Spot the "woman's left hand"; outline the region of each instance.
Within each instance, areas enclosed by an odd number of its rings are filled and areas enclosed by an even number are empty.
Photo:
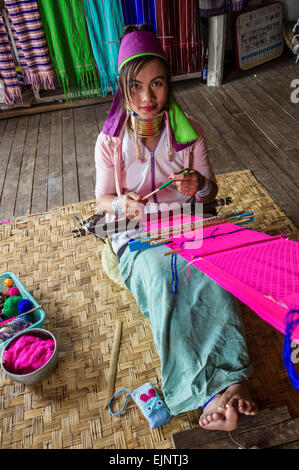
[[[204,183],[204,176],[195,170],[191,169],[184,169],[188,171],[185,174],[171,173],[170,178],[176,183],[178,191],[182,194],[190,197],[194,195]]]

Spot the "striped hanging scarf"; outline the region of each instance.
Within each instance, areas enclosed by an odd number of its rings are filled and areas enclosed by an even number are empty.
[[[125,25],[146,24],[150,25],[156,33],[156,19],[155,0],[121,0],[123,16]]]
[[[239,11],[248,6],[248,0],[199,0],[199,12],[200,16],[204,17],[215,16],[226,13],[232,12]]]
[[[22,97],[20,83],[17,76],[16,67],[16,59],[22,70],[23,83],[26,85],[32,85],[34,91],[38,91],[41,84],[46,89],[54,89],[56,86],[56,78],[50,58],[45,35],[44,33],[36,0],[5,0],[6,14],[3,9],[0,13],[0,78],[4,83],[4,97],[6,104],[10,105],[23,102]],[[9,36],[9,29],[10,27],[16,48],[15,53]]]
[[[97,68],[94,59],[86,22],[86,17],[82,0],[39,0],[39,4],[41,16],[44,27],[53,64],[59,81],[59,85],[63,87],[67,101],[71,101],[74,98],[101,96],[100,83]]]
[[[124,25],[122,15],[120,0],[84,0],[84,4],[89,34],[94,56],[99,72],[102,95],[106,97],[109,87],[114,95],[118,85],[118,69],[117,62],[119,46],[120,44],[119,39]]]
[[[198,0],[156,0],[157,32],[169,62],[172,75],[178,75],[191,73],[201,71],[202,60],[201,57],[202,43],[200,37],[200,22],[198,10]]]

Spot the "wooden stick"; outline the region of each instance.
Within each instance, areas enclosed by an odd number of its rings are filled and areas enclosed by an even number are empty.
[[[162,239],[157,239],[150,241],[150,245],[153,246],[158,246],[158,245],[172,242],[172,240],[171,239],[161,238]]]
[[[169,238],[170,236],[174,237],[177,235],[181,235],[182,233],[197,230],[202,228],[211,227],[211,226],[229,222],[235,223],[249,216],[246,214],[228,214],[230,215],[225,215],[208,218],[194,221],[177,225],[171,226],[164,228],[155,229],[150,232],[143,232],[131,237],[135,239],[140,239],[145,237],[156,238]]]
[[[158,192],[163,188],[160,187],[158,188],[152,192],[143,197],[142,200],[148,199],[148,198]],[[165,187],[164,185],[163,187]]]
[[[163,254],[163,256],[168,256],[173,254],[178,253],[184,250],[180,249],[176,249],[171,251],[170,251]]]
[[[41,305],[37,305],[37,306],[28,311],[27,311],[20,315],[17,316],[20,316],[26,315],[30,313],[31,313],[36,310],[42,307]]]
[[[110,362],[109,374],[108,377],[106,394],[105,403],[105,408],[107,408],[109,403],[109,401],[113,394],[115,381],[116,372],[119,350],[120,342],[121,338],[122,322],[123,321],[119,320],[116,325],[116,328],[114,338]]]
[[[157,238],[162,238],[165,231],[168,239],[170,232],[187,229],[188,230],[190,226],[201,228],[201,227],[205,227],[213,225],[220,223],[224,223],[229,220],[227,219],[243,217],[243,213],[239,214],[229,213],[231,214],[226,214],[219,216],[214,216],[206,219],[194,220],[194,221],[171,226],[166,226],[168,227],[154,229],[148,232],[143,232],[137,234],[131,237],[135,239],[141,239],[146,237]]]
[[[143,197],[142,200],[144,200],[148,198],[154,194],[161,190],[172,183],[176,182],[173,180],[168,180],[167,182],[163,184],[158,188],[152,192]],[[185,174],[189,172],[188,170],[182,170],[179,174]]]

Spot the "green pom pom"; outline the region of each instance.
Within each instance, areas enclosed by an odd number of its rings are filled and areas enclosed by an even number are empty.
[[[11,296],[13,297],[9,297],[5,302],[3,306],[3,311],[4,315],[8,318],[11,318],[17,316],[19,313],[17,306],[18,304],[22,299],[22,297],[20,296]]]

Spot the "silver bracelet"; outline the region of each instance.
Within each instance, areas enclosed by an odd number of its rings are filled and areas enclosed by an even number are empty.
[[[124,214],[125,212],[119,207],[118,203],[121,197],[122,196],[117,196],[119,197],[115,197],[112,201],[112,208],[116,214],[120,214],[118,213]]]
[[[195,196],[200,197],[205,197],[211,192],[212,188],[212,184],[209,180],[205,179],[205,183],[203,187],[195,194]]]

